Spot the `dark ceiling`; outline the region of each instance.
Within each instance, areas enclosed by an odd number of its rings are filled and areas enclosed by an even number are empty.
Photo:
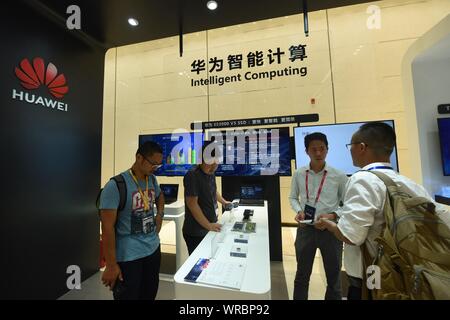
[[[81,8],[81,34],[105,48],[114,47],[178,35],[180,31],[180,20],[182,20],[183,33],[189,33],[255,21],[302,13],[302,0],[217,0],[219,6],[217,10],[211,11],[206,8],[206,0],[22,0],[27,4],[31,6],[42,14],[56,21],[62,26],[65,26],[65,21],[69,15],[66,12],[68,6],[75,4]],[[308,11],[313,11],[367,2],[366,0],[308,0]],[[127,21],[130,16],[139,20],[139,26],[134,28],[130,27]]]

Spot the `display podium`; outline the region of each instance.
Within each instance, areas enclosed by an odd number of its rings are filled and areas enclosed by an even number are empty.
[[[163,220],[168,221],[174,221],[175,225],[175,233],[176,237],[175,241],[176,251],[176,269],[178,270],[187,258],[188,254],[187,248],[185,242],[183,238],[182,229],[184,220],[185,212],[184,201],[185,200],[181,199],[171,204],[165,205],[165,214]],[[161,239],[162,242],[165,239]]]
[[[283,261],[282,246],[282,235],[281,212],[280,185],[280,177],[275,175],[271,175],[267,176],[222,176],[222,196],[226,199],[240,199],[240,188],[244,185],[262,185],[263,193],[262,199],[267,200],[268,222],[270,258],[271,261]]]
[[[220,233],[210,231],[196,249],[186,261],[178,270],[174,277],[176,299],[200,300],[217,299],[221,300],[226,299],[271,299],[271,291],[270,261],[267,200],[264,207],[259,207],[241,206],[235,209],[231,216],[229,211],[225,211],[219,223],[223,225]],[[189,282],[184,279],[201,258],[215,259],[227,263],[241,262],[246,265],[240,289],[233,289],[221,286],[195,282]],[[235,238],[240,234],[231,230],[236,221],[242,221],[244,209],[253,209],[254,211],[251,221],[256,223],[256,228],[254,233],[248,233],[248,239],[246,257],[244,258],[229,255],[235,243]]]

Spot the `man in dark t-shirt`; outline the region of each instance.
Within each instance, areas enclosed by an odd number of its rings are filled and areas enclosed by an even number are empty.
[[[216,161],[205,161],[205,151],[215,157],[214,152],[208,152],[208,146],[210,143],[205,142],[202,149],[203,160],[201,164],[195,167],[186,174],[183,180],[184,187],[185,209],[185,218],[183,226],[183,236],[186,242],[189,254],[191,254],[209,231],[220,231],[221,225],[217,223],[217,216],[216,211],[218,206],[217,204],[218,200],[224,206],[231,202],[227,201],[218,193],[214,173],[218,166]]]

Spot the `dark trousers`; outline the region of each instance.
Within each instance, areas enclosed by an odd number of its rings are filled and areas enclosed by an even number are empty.
[[[348,286],[347,299],[350,300],[361,300],[362,298],[362,279],[350,276],[348,276],[349,288]]]
[[[126,262],[117,262],[122,272],[123,282],[118,279],[113,290],[113,295],[115,300],[154,300],[157,294],[159,283],[159,276],[161,257],[160,246],[153,254],[137,260]]]
[[[206,236],[190,236],[183,233],[183,236],[185,240],[187,247],[189,255],[193,254],[192,253],[204,238]]]
[[[294,300],[308,300],[308,295],[309,283],[316,252],[318,247],[321,253],[327,280],[327,287],[325,297],[326,300],[342,300],[340,274],[342,259],[342,253],[343,245],[341,241],[337,240],[333,234],[327,231],[322,231],[317,229],[312,226],[304,226],[298,228],[295,244],[297,263],[297,270],[294,285]]]

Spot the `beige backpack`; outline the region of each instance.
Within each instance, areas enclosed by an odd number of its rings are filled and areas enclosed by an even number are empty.
[[[386,202],[383,209],[386,225],[380,236],[375,239],[377,243],[377,254],[374,259],[369,256],[365,243],[361,246],[363,257],[364,270],[371,265],[379,266],[381,276],[379,289],[367,290],[366,273],[364,271],[363,287],[363,298],[368,296],[374,299],[450,299],[450,229],[436,214],[434,204],[424,197],[412,197],[408,191],[398,186],[386,175],[380,172],[368,171],[374,174],[384,182],[387,188]]]

